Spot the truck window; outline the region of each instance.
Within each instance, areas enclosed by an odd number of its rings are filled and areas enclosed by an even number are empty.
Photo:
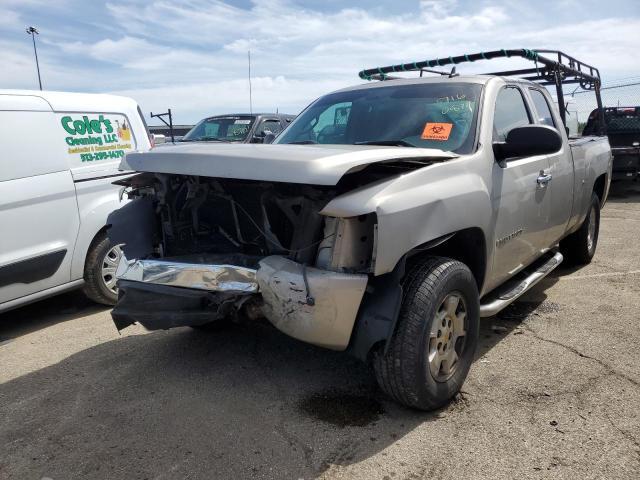
[[[344,137],[348,117],[351,110],[351,102],[344,102],[333,105],[324,111],[318,118],[317,122],[312,129],[316,139],[320,136],[320,143],[341,143],[339,140]]]
[[[224,116],[207,118],[201,121],[197,124],[183,137],[182,141],[214,141],[237,142],[244,141],[249,133],[253,124],[255,117],[247,115],[245,116]]]
[[[541,91],[533,88],[529,90],[532,98],[535,109],[537,114],[537,118],[540,123],[549,126],[554,127],[556,126],[554,122],[552,114],[548,103],[544,95]]]
[[[512,129],[531,124],[531,119],[522,94],[519,89],[512,87],[506,87],[498,95],[496,102],[494,118],[494,141],[505,141],[508,134]]]
[[[268,131],[276,135],[282,130],[279,120],[271,119],[267,119],[262,122],[258,129],[256,133],[257,136],[263,136],[267,130]]]

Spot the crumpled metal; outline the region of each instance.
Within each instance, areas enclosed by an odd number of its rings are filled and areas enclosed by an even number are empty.
[[[186,263],[158,260],[128,260],[123,255],[116,272],[116,277],[120,279],[162,285],[213,291],[252,293],[257,293],[259,289],[256,277],[256,270],[240,266],[221,264],[202,264]]]

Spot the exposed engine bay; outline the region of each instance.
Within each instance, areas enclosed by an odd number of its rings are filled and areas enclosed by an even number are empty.
[[[374,236],[374,214],[346,219],[331,218],[319,214],[325,204],[339,193],[336,187],[323,187],[295,184],[176,175],[143,173],[119,183],[127,187],[126,193],[130,199],[145,198],[152,199],[155,217],[153,251],[146,254],[156,258],[197,257],[204,258],[215,256],[219,259],[225,258],[231,263],[255,267],[260,259],[270,255],[280,255],[299,263],[340,272],[367,273],[371,268]]]
[[[142,173],[119,182],[132,202],[111,215],[109,235],[113,243],[122,244],[125,256],[118,269],[119,301],[112,315],[119,330],[137,321],[149,329],[168,328],[184,325],[200,325],[242,313],[265,315],[277,327],[294,337],[330,348],[343,349],[347,346],[355,318],[374,264],[376,221],[374,214],[348,218],[329,217],[319,214],[325,205],[347,187],[343,185],[323,186],[152,173]]]

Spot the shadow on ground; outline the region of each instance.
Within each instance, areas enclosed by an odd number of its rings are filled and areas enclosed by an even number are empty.
[[[0,314],[0,344],[40,329],[59,323],[64,322],[107,310],[106,306],[97,304],[88,299],[80,290],[76,290],[37,302]]]
[[[463,411],[468,401],[463,393],[442,411],[426,413],[406,409],[391,402],[377,389],[373,375],[365,365],[343,353],[316,348],[286,337],[265,323],[235,326],[223,332],[201,332],[187,328],[119,338],[76,353],[58,363],[0,385],[0,443],[4,445],[0,469],[17,478],[155,478],[159,476],[204,478],[306,478],[320,474],[331,464],[347,465],[377,454],[421,424]],[[545,300],[543,285],[528,293],[525,300],[504,311],[500,316],[483,321],[477,359],[481,357],[502,339],[519,328],[519,324]],[[50,309],[59,304],[49,302],[14,312],[14,321],[37,317],[40,308]],[[91,312],[94,307],[81,303],[76,310],[60,315],[61,321]],[[26,330],[44,327],[33,320]]]

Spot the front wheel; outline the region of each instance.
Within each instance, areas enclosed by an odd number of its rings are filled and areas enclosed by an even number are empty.
[[[116,283],[116,270],[123,253],[119,245],[112,245],[109,239],[105,233],[100,233],[94,240],[91,245],[85,263],[84,276],[85,284],[83,290],[86,296],[95,302],[110,306],[115,305],[118,297],[118,291]]]
[[[479,296],[475,279],[467,266],[452,259],[440,257],[430,257],[409,272],[405,280],[403,301],[396,328],[387,346],[387,354],[379,350],[374,357],[374,368],[379,386],[389,395],[402,404],[424,410],[436,409],[446,404],[460,389],[469,371],[478,341],[479,329]]]
[[[600,217],[600,202],[597,195],[593,192],[589,211],[580,229],[568,236],[560,242],[560,250],[564,257],[567,264],[574,265],[589,264],[594,257],[597,245],[599,235]]]

